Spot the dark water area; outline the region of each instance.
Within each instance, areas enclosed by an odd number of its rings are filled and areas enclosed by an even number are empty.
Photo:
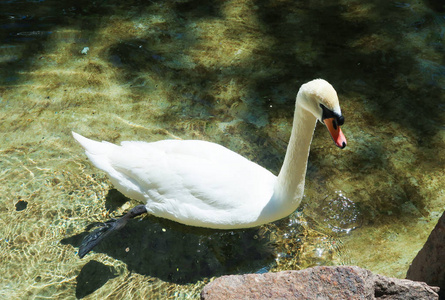
[[[197,298],[202,286],[217,275],[299,269],[319,265],[354,264],[388,276],[403,278],[410,263],[422,246],[445,207],[444,191],[445,93],[445,7],[442,1],[236,1],[0,1],[0,259],[1,263],[0,298],[37,298],[41,297],[78,298]],[[343,129],[349,144],[343,151],[335,148],[323,125],[318,123],[311,147],[304,199],[298,211],[283,220],[254,229],[225,232],[191,228],[153,217],[139,218],[82,260],[77,257],[78,246],[87,226],[120,215],[136,203],[114,192],[113,187],[104,174],[93,167],[71,136],[72,130],[94,139],[118,143],[127,140],[154,141],[167,138],[202,139],[222,144],[277,174],[281,167],[290,133],[296,94],[302,84],[314,78],[325,78],[336,88],[346,121]]]

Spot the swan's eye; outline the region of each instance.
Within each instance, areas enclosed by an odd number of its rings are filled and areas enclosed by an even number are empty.
[[[339,126],[342,126],[344,123],[344,118],[342,115],[338,117],[337,121]]]
[[[334,118],[334,127],[336,130],[337,126],[340,126],[344,124],[344,117],[341,115],[339,115],[333,111],[327,108],[322,104],[320,104],[320,106],[322,109],[322,120],[332,118]]]

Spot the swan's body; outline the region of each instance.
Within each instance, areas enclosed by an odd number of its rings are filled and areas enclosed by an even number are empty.
[[[263,217],[272,222],[271,212],[263,212],[263,208],[267,205],[273,194],[273,188],[276,178],[272,173],[232,151],[215,143],[195,140],[165,140],[151,143],[137,142],[124,142],[119,146],[109,143],[92,141],[74,133],[74,136],[86,150],[87,155],[94,165],[108,174],[114,186],[126,196],[144,202],[148,213],[189,225],[214,228],[235,228],[256,226],[262,223]]]
[[[212,228],[225,229],[253,227],[289,216],[299,206],[303,193],[309,149],[317,119],[326,123],[337,146],[342,148],[346,146],[346,141],[339,127],[343,122],[336,92],[330,84],[320,78],[303,85],[298,92],[292,132],[283,166],[278,177],[257,164],[226,148],[214,143],[195,140],[165,140],[151,143],[139,142],[122,142],[120,146],[105,142],[97,142],[86,138],[73,132],[73,136],[85,149],[88,157],[94,165],[108,174],[114,186],[126,196],[143,202],[148,213],[188,225]]]

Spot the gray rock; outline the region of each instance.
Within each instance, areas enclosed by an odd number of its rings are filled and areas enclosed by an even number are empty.
[[[343,266],[335,267],[316,267],[298,271],[286,271],[274,273],[238,275],[223,276],[206,285],[201,294],[201,299],[209,300],[218,299],[334,299],[430,299],[438,299],[438,288],[431,287],[424,283],[401,279],[390,278],[379,275],[375,275],[369,271],[358,267]]]
[[[406,278],[408,279],[425,282],[431,285],[439,286],[441,290],[439,294],[445,299],[445,212],[444,212],[422,248],[414,259],[409,269],[408,270]]]

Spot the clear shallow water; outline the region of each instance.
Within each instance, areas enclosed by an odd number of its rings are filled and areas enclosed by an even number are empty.
[[[445,14],[439,2],[345,1],[315,1],[310,3],[290,1],[176,1],[78,2],[74,4],[62,1],[1,1],[0,6],[0,167],[0,259],[1,263],[0,296],[10,298],[77,297],[196,298],[201,287],[215,275],[297,269],[323,264],[353,264],[387,275],[403,278],[410,262],[424,242],[444,208],[444,87],[443,46]],[[346,121],[344,129],[349,144],[343,151],[336,149],[323,126],[317,126],[310,156],[305,198],[299,211],[286,219],[257,229],[225,232],[190,228],[152,217],[136,220],[81,261],[77,256],[77,247],[87,226],[120,214],[134,204],[116,193],[104,174],[93,168],[69,133],[74,130],[88,137],[115,142],[126,140],[153,141],[166,138],[203,139],[221,143],[277,173],[282,163],[289,135],[296,92],[302,83],[317,77],[329,80],[338,91]]]

